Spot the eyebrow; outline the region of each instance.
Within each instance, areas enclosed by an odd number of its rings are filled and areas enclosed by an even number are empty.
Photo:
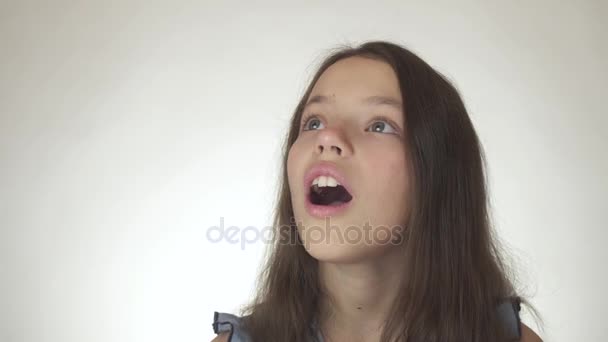
[[[376,95],[374,96],[370,96],[362,100],[362,103],[369,105],[387,105],[392,107],[402,112],[403,107],[401,101],[398,100],[392,97],[386,96]],[[308,100],[304,108],[305,108],[312,104],[318,103],[320,104],[333,102],[329,97],[322,95],[315,95]]]

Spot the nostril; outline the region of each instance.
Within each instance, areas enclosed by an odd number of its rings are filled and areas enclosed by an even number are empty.
[[[339,147],[334,145],[332,145],[329,150],[331,151],[335,151],[338,155],[341,155],[343,150]],[[325,149],[325,146],[323,145],[318,145],[318,149],[319,153],[323,153]]]

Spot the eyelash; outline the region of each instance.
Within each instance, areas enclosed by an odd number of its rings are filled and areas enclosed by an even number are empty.
[[[392,134],[398,134],[400,130],[399,129],[397,125],[391,120],[382,116],[375,116],[372,120],[372,124],[377,122],[380,121],[384,121],[394,129],[397,132]],[[318,120],[318,116],[316,114],[312,113],[313,114],[304,114],[302,118],[302,122],[303,122],[300,128],[301,131],[304,131],[306,127],[310,120],[310,119],[317,118]],[[390,134],[392,133],[387,133]]]
[[[300,128],[303,130],[305,129],[308,123],[311,118],[315,118],[318,117],[314,114],[304,114],[302,118],[302,122],[303,122]]]

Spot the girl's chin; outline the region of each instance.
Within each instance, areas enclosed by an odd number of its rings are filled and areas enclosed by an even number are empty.
[[[381,246],[363,245],[363,246],[327,244],[322,243],[316,244],[305,244],[305,248],[309,254],[317,261],[331,263],[352,264],[362,262],[368,262],[372,257],[384,254],[386,246]]]

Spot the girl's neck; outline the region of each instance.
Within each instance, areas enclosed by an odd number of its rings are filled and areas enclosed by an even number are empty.
[[[344,264],[319,261],[319,277],[323,293],[320,305],[320,324],[327,342],[333,341],[350,340],[372,341],[379,340],[381,332],[399,290],[404,270],[402,266],[402,254],[397,246],[393,247],[381,256],[356,263]]]

